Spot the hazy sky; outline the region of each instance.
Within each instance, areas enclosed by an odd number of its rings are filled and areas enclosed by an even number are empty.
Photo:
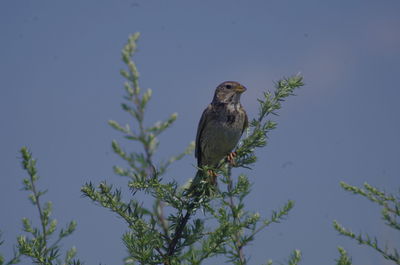
[[[400,188],[400,125],[399,121],[400,33],[400,2],[396,0],[312,1],[176,0],[113,0],[60,1],[4,0],[0,3],[0,166],[1,170],[0,195],[0,225],[5,242],[0,251],[9,258],[21,228],[21,217],[38,218],[35,210],[28,201],[26,192],[21,191],[21,180],[27,175],[21,170],[18,151],[22,145],[27,145],[38,160],[40,187],[49,191],[44,199],[54,202],[54,215],[61,226],[73,219],[78,223],[77,231],[62,244],[66,247],[76,245],[79,257],[88,264],[121,264],[126,253],[120,237],[126,229],[121,219],[81,197],[80,188],[87,181],[98,183],[103,180],[123,187],[127,180],[114,175],[111,167],[116,164],[125,165],[111,152],[111,139],[121,139],[121,135],[107,126],[107,120],[113,119],[123,123],[132,121],[119,107],[124,92],[122,87],[120,51],[130,33],[142,32],[136,59],[141,75],[141,87],[153,89],[154,96],[147,113],[148,124],[177,111],[179,117],[175,125],[162,136],[160,150],[156,158],[160,160],[178,152],[194,139],[201,112],[211,100],[215,87],[224,80],[237,80],[249,89],[242,97],[242,101],[251,118],[257,113],[257,99],[279,79],[300,72],[304,75],[306,86],[286,102],[276,120],[280,125],[270,134],[268,146],[258,151],[259,161],[252,172],[236,168],[235,173],[245,172],[255,184],[247,202],[252,209],[266,216],[290,199],[297,203],[286,221],[272,226],[259,234],[253,245],[244,250],[251,257],[250,264],[260,264],[269,259],[285,264],[292,249],[300,249],[303,253],[303,264],[335,264],[338,245],[344,246],[356,265],[389,264],[373,251],[337,234],[331,225],[334,219],[357,232],[367,232],[378,237],[382,244],[400,245],[400,236],[385,227],[380,219],[379,208],[364,199],[344,192],[338,184],[342,180],[354,185],[361,185],[365,182],[394,193]],[[189,156],[173,166],[167,175],[183,183],[194,174],[195,157]],[[128,143],[125,148],[132,150],[138,147]]]

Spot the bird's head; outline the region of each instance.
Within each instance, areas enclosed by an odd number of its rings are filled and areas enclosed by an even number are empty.
[[[234,81],[226,81],[222,83],[216,88],[213,100],[213,103],[231,103],[235,104],[239,103],[241,94],[246,91],[246,87],[239,83]]]

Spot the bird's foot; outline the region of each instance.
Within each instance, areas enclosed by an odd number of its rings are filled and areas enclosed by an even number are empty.
[[[207,172],[208,176],[213,177],[217,177],[217,175],[214,170],[210,169],[208,169]]]
[[[237,155],[237,153],[236,152],[232,152],[227,155],[226,159],[232,166],[236,166],[235,158]]]
[[[210,183],[214,185],[218,184],[217,183],[217,175],[215,171],[211,169],[210,169],[208,170],[207,171],[207,175],[208,173]]]

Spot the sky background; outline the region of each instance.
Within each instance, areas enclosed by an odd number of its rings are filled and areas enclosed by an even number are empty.
[[[111,150],[111,139],[122,140],[121,135],[106,124],[109,119],[132,124],[132,120],[120,108],[123,94],[123,79],[118,72],[123,68],[119,52],[132,32],[142,32],[135,60],[141,74],[141,87],[153,89],[153,97],[147,112],[147,124],[166,118],[170,113],[177,112],[179,116],[174,126],[161,136],[161,145],[156,161],[182,151],[194,139],[200,114],[212,98],[215,87],[222,81],[233,80],[243,83],[248,89],[242,97],[242,102],[251,118],[257,114],[257,100],[265,89],[273,89],[273,82],[283,77],[302,72],[306,86],[285,102],[279,116],[273,119],[280,124],[269,136],[269,146],[258,151],[259,161],[251,172],[235,168],[234,173],[246,173],[254,184],[248,203],[249,207],[263,216],[270,216],[271,211],[280,207],[289,199],[294,200],[296,204],[286,221],[272,226],[260,233],[253,244],[244,250],[250,257],[250,264],[261,264],[270,259],[285,264],[292,249],[300,249],[303,254],[302,264],[334,264],[339,255],[336,249],[340,244],[351,254],[355,265],[390,264],[372,250],[339,235],[331,226],[334,219],[357,232],[367,232],[378,237],[382,244],[400,246],[400,236],[386,227],[380,219],[379,208],[365,199],[345,192],[339,186],[340,180],[358,186],[366,182],[392,193],[398,192],[400,185],[400,133],[399,110],[400,88],[400,4],[399,0],[305,1],[173,0],[118,0],[54,1],[2,0],[0,4],[0,224],[5,242],[0,251],[9,258],[21,228],[21,217],[37,218],[36,210],[29,203],[21,183],[26,174],[21,168],[18,150],[26,144],[38,160],[40,188],[50,190],[44,198],[54,203],[53,215],[63,226],[72,219],[78,222],[77,231],[62,243],[64,247],[77,246],[79,258],[87,264],[121,264],[126,252],[121,240],[125,227],[121,219],[81,196],[80,187],[89,180],[95,183],[105,180],[122,188],[128,180],[113,175],[112,165],[125,165]],[[189,156],[172,166],[167,175],[182,183],[194,175],[194,156]],[[134,150],[138,146],[126,144],[127,150]],[[222,263],[215,260],[206,264]]]

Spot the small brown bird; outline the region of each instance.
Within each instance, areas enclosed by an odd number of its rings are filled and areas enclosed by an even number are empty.
[[[246,112],[240,102],[240,97],[242,93],[246,91],[246,88],[238,82],[231,81],[227,81],[222,83],[216,88],[213,100],[204,111],[199,122],[196,139],[195,154],[199,168],[206,166],[213,168],[217,167],[219,162],[225,157],[232,159],[234,155],[231,154],[248,124],[248,120]],[[209,172],[209,182],[215,185],[217,185],[215,173]],[[203,170],[198,170],[195,180],[204,175]]]

